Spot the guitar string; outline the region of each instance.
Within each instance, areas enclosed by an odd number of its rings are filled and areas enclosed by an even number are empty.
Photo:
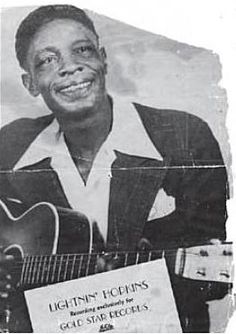
[[[42,256],[43,268],[42,267],[41,278],[40,275],[40,269],[38,277],[34,283],[34,281],[30,276],[32,270],[29,268],[25,274],[25,279],[20,282],[21,283],[31,284],[35,283],[36,284],[40,283],[43,284],[44,282],[44,274],[48,275],[45,283],[52,281],[51,282],[57,281],[56,282],[64,281],[66,280],[66,276],[68,272],[68,264],[67,266],[68,261],[64,261],[65,264],[66,262],[66,266],[63,270],[64,274],[62,280],[61,278],[61,272],[63,264],[62,260],[60,259],[64,258],[62,256],[59,260],[59,269],[57,274],[57,278],[55,281],[54,274],[54,269],[56,265],[57,258],[55,257],[56,262],[55,260],[52,276],[50,280],[50,274],[51,268],[49,265],[47,268],[47,262],[45,256]],[[96,260],[95,262],[91,259],[90,261],[83,264],[83,259],[84,258],[80,257],[79,265],[78,269],[78,273],[76,277],[76,278],[81,277],[84,271],[84,276],[88,276],[90,267],[88,266],[90,265],[92,266],[93,272],[91,273],[95,273],[94,269],[96,265]],[[29,257],[28,262],[31,263],[33,257]]]
[[[76,259],[76,255],[73,256],[72,265],[72,269],[70,275],[70,279],[74,278],[73,277],[75,264]]]
[[[97,256],[105,256],[108,254],[100,253],[81,253],[79,254],[63,254],[47,255],[44,256],[48,258],[53,257],[57,256],[59,257],[68,256],[74,256],[78,257],[83,256],[89,256],[89,254],[92,256],[96,257]],[[186,255],[192,255],[202,257],[209,257],[212,255],[205,255],[205,256],[198,253],[190,252],[185,252]],[[151,253],[149,251],[148,253],[136,252],[133,253],[131,252],[127,253],[124,253],[128,256],[130,256],[135,254],[139,255],[141,254],[143,255]],[[14,261],[14,264],[18,264],[22,265],[23,264],[25,259],[29,258],[29,256],[27,256],[23,259]],[[44,262],[44,259],[35,259],[40,255],[35,255],[30,257],[35,257],[34,262],[38,263],[40,262]],[[214,257],[218,257],[225,256],[224,254],[214,254]],[[167,255],[171,255],[176,254],[176,251],[170,252],[168,251]],[[154,251],[151,251],[152,255],[156,255]],[[123,252],[118,252],[118,255],[122,255]],[[109,254],[111,257],[113,253],[109,253]],[[73,259],[69,259],[69,261],[72,261],[73,263]],[[228,256],[232,256],[232,254],[228,254]],[[161,251],[156,251],[157,252],[161,253]],[[68,260],[63,260],[63,261],[67,261]]]
[[[12,274],[21,273],[20,284],[33,284],[42,283],[55,282],[65,281],[68,274],[68,267],[71,267],[69,274],[71,279],[73,279],[74,271],[78,261],[79,261],[77,276],[75,277],[87,276],[92,273],[92,274],[96,273],[97,264],[99,256],[109,256],[113,259],[118,259],[122,262],[121,266],[126,268],[127,265],[133,265],[138,264],[141,256],[140,264],[163,257],[165,252],[171,256],[177,254],[177,249],[170,249],[165,251],[159,250],[151,250],[148,252],[144,250],[138,251],[125,251],[105,253],[106,252],[98,253],[63,254],[47,255],[35,255],[27,256],[23,259],[14,262],[14,270],[12,270]],[[186,252],[183,252],[187,255],[195,256],[203,258],[208,256],[210,254],[190,251],[189,250],[182,248]],[[217,257],[224,255],[232,255],[231,250],[226,250],[227,254],[222,253],[213,255]],[[55,274],[57,270],[57,277],[55,281]],[[58,258],[59,260],[59,268],[56,270],[58,266]],[[52,268],[50,262],[54,262]],[[61,278],[61,270],[63,276]],[[83,263],[84,259],[86,263]],[[51,272],[51,278],[49,277]],[[130,262],[130,257],[132,258]],[[124,256],[124,259],[121,257]]]
[[[84,257],[82,256],[77,256],[80,262],[78,270],[78,276],[80,276],[81,272],[81,268],[83,272],[86,269],[85,276],[87,276],[89,269],[89,265],[91,264],[93,271],[95,271],[93,267],[97,265],[97,262],[98,254],[90,254],[87,258],[86,262],[83,265],[82,261]],[[42,283],[44,279],[43,278],[45,271],[48,277],[50,269],[51,271],[51,265],[48,265],[52,262],[52,257],[54,257],[54,262],[53,266],[54,268],[58,265],[56,256],[51,256],[46,258],[45,256],[41,256],[39,260],[34,262],[40,265],[43,263],[43,266],[41,274],[41,283]],[[67,268],[63,269],[63,271],[67,272],[68,266],[71,261],[67,260],[63,260],[63,257],[60,257],[58,275],[57,280],[60,280],[60,273],[63,262],[65,263]],[[137,254],[130,264],[134,264],[139,262],[139,258],[140,254],[138,252]],[[26,271],[26,278],[31,273],[32,269],[30,266]],[[41,268],[39,266],[39,272],[36,281],[39,281],[40,271]],[[33,257],[29,257],[27,262],[31,263]],[[128,257],[125,257],[125,260],[124,265],[126,266]],[[21,269],[15,266],[15,268],[14,272],[17,272],[17,269]],[[146,258],[144,259],[140,262],[147,262]],[[73,258],[73,271],[75,262]],[[30,283],[30,278],[28,278],[28,283]],[[35,271],[35,267],[34,266],[33,271],[34,272]],[[145,253],[141,255],[148,255]],[[49,263],[47,265],[47,258]],[[125,255],[130,255],[126,253]],[[54,269],[53,272],[55,271]]]
[[[52,256],[54,259],[54,263],[53,267],[55,268],[57,265],[62,266],[63,264],[68,262],[68,265],[74,261],[72,260],[62,260],[62,257],[60,257],[59,262],[58,264],[57,261],[55,254],[51,256],[47,256],[48,261]],[[31,263],[32,259],[31,257],[26,261],[25,270],[25,276],[29,276],[27,274],[32,272],[33,271],[34,273],[35,268],[31,269]],[[39,256],[42,258],[37,261],[35,261],[39,266],[38,277],[37,275],[36,281],[39,281],[39,277],[41,269],[41,265],[42,263],[48,266],[46,267],[50,266],[46,264],[45,257],[43,260],[42,257],[44,256]],[[18,262],[18,263],[14,265],[14,270],[10,271],[13,273],[22,272],[21,262]],[[143,260],[141,263],[143,263],[151,261],[157,259],[151,259],[148,255],[148,259]],[[189,253],[187,254],[190,255],[203,258],[203,256],[199,254]],[[81,261],[81,269],[86,268],[87,268],[86,263],[83,266]],[[96,259],[97,255],[92,253],[91,258],[95,257]],[[133,258],[132,264],[135,264],[137,260]],[[82,256],[78,256],[78,259],[82,260]],[[47,271],[49,270],[42,269],[42,272]],[[126,264],[124,261],[124,266],[126,266]],[[23,279],[23,281],[25,281],[25,277]],[[219,255],[217,256],[221,256],[223,255]],[[24,260],[22,263],[24,264]],[[96,263],[97,261],[93,262]],[[147,256],[146,253],[145,256]],[[127,258],[128,260],[128,255]]]

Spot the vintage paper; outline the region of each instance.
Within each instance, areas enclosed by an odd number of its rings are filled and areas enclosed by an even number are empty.
[[[106,48],[108,56],[108,69],[107,84],[110,94],[116,95],[155,107],[170,108],[184,110],[202,118],[210,127],[219,144],[230,179],[231,175],[230,167],[231,161],[227,130],[225,124],[227,106],[225,90],[219,85],[222,70],[218,55],[212,51],[199,47],[202,43],[196,43],[197,47],[176,41],[160,35],[151,34],[92,12],[88,12],[97,26],[102,42]],[[40,116],[49,112],[41,100],[30,97],[20,82],[21,71],[15,59],[14,48],[14,34],[19,23],[32,8],[26,7],[21,8],[14,8],[3,13],[2,64],[1,76],[2,84],[1,123],[5,125],[18,118]],[[228,295],[223,299],[209,301],[210,323],[210,331],[224,330],[231,313],[232,297]],[[181,25],[185,20],[178,16],[176,21],[168,20],[166,24]],[[162,212],[168,212],[169,202],[165,202]],[[201,17],[205,17],[205,4],[202,9]],[[230,233],[227,240],[231,240]],[[204,30],[208,31],[208,25]],[[19,200],[17,197],[12,200]]]
[[[92,276],[37,289],[26,291],[25,294],[33,328],[35,332],[101,332],[107,330],[115,332],[182,332],[179,320],[167,270],[165,260],[161,259],[153,262],[116,270],[107,273],[103,273]]]

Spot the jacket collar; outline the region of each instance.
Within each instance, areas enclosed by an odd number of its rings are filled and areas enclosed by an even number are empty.
[[[111,152],[117,151],[134,156],[144,157],[161,161],[164,160],[153,144],[147,133],[140,117],[133,104],[125,100],[115,98],[113,101],[113,122],[112,129],[103,146]],[[46,158],[62,157],[66,154],[69,154],[64,138],[63,134],[60,130],[57,120],[54,118],[52,122],[39,134],[14,166],[14,170],[16,170],[36,163]]]

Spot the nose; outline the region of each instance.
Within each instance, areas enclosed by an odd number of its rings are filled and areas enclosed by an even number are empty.
[[[62,61],[61,62],[59,70],[59,75],[63,77],[69,74],[73,74],[78,71],[78,72],[82,72],[84,70],[84,66],[80,63],[75,62],[72,57],[64,57]]]

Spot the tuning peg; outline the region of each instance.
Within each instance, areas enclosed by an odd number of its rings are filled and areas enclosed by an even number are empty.
[[[197,275],[203,276],[206,276],[206,269],[204,268],[200,268],[196,271]]]
[[[222,271],[218,274],[221,276],[223,276],[227,278],[230,278],[230,274],[229,274],[228,270],[223,270],[225,271]]]
[[[209,256],[208,252],[205,250],[201,249],[199,253],[200,253],[200,256]]]
[[[232,251],[230,251],[224,250],[223,253],[224,256],[232,256],[233,255]]]

